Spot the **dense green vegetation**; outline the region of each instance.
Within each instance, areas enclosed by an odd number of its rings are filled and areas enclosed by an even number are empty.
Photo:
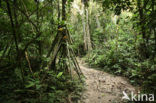
[[[86,60],[92,65],[101,67],[103,70],[108,71],[115,74],[125,76],[129,78],[133,84],[139,84],[142,88],[144,92],[151,92],[156,91],[156,83],[155,85],[156,79],[156,55],[155,57],[156,51],[156,42],[155,37],[156,39],[155,26],[156,26],[155,22],[155,16],[154,16],[156,13],[152,7],[154,4],[152,6],[152,1],[147,1],[145,0],[145,2],[140,1],[142,4],[138,4],[136,8],[132,6],[134,10],[130,11],[121,11],[121,12],[118,16],[118,20],[116,24],[112,22],[110,16],[112,15],[112,11],[108,10],[109,11],[105,10],[106,16],[102,16],[100,13],[99,19],[105,21],[103,25],[102,23],[100,30],[99,28],[93,30],[92,33],[92,41],[95,47],[94,48],[89,55],[91,56],[86,56]],[[140,8],[143,13],[141,16],[140,12]],[[143,8],[139,7],[140,5],[144,5]],[[117,9],[118,5],[114,8]],[[139,2],[139,0],[138,1],[135,3]],[[149,2],[146,4],[144,3]],[[117,12],[119,11],[114,11]],[[95,28],[97,27],[92,27]]]
[[[82,74],[76,59],[77,56],[82,57],[88,62],[90,66],[100,67],[103,70],[117,75],[121,75],[129,78],[132,84],[137,85],[141,88],[142,92],[156,93],[156,15],[156,4],[155,0],[89,0],[23,0],[0,0],[0,83],[0,103],[65,103],[76,102],[81,96],[80,92],[83,90],[83,74]]]
[[[65,36],[67,36],[66,22],[66,10],[65,6],[66,4],[66,0],[62,0],[59,4],[58,1],[51,1],[46,0],[42,2],[37,0],[12,0],[3,1],[1,0],[0,11],[0,35],[1,33],[0,42],[0,76],[0,83],[1,81],[0,90],[0,102],[3,103],[55,103],[66,102],[72,99],[76,100],[80,97],[79,93],[82,89],[80,78],[71,74],[73,68],[77,69],[75,62],[75,58],[74,53],[72,53],[71,49],[67,49],[67,45],[69,45],[66,40]],[[60,36],[61,40],[57,37]],[[61,7],[61,2],[63,2]],[[79,73],[78,69],[77,74]]]
[[[134,1],[122,0],[116,0],[114,1],[104,0],[102,6],[100,1],[98,2],[88,2],[88,7],[90,27],[91,39],[93,50],[87,52],[82,50],[81,53],[86,52],[85,59],[88,63],[92,66],[98,67],[103,70],[117,75],[121,75],[129,78],[132,84],[140,86],[142,91],[146,93],[149,92],[156,93],[156,83],[155,85],[156,79],[156,34],[155,30],[156,24],[156,18],[155,1],[151,0],[138,0]],[[77,24],[76,27],[73,27],[73,33],[78,35],[80,31],[83,33],[82,29],[79,28],[83,26],[79,22],[82,18],[77,14],[78,20],[73,25]],[[80,46],[83,46],[83,43],[81,39],[79,41],[76,37],[75,41],[78,41],[79,45],[75,44],[80,51]],[[78,38],[82,38],[79,34]],[[77,25],[81,25],[78,28]]]

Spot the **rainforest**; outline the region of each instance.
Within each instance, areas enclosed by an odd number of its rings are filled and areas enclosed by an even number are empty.
[[[156,103],[156,24],[156,0],[0,0],[0,103]]]

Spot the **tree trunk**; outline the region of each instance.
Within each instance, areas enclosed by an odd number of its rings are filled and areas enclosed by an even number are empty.
[[[88,13],[88,9],[85,5],[83,1],[83,13],[82,20],[83,26],[83,30],[84,44],[84,51],[89,52],[92,50],[92,46],[91,42],[90,31],[89,22]]]
[[[85,9],[83,4],[83,13],[82,17],[83,29],[83,36],[84,40],[83,38],[84,42],[84,51],[87,51],[88,50],[87,45],[86,32],[86,28],[85,15]]]
[[[138,0],[137,2],[138,12],[139,10],[140,21],[141,31],[143,39],[143,41],[142,45],[143,51],[142,52],[144,57],[147,58],[148,58],[148,55],[146,43],[147,39],[146,41],[147,37],[146,39],[146,29],[144,23],[145,25],[144,21],[144,17],[143,8],[144,10],[143,5],[141,0]]]
[[[88,47],[87,46],[89,53],[92,49],[92,45],[91,43],[90,30],[89,24],[88,11],[88,7],[86,10],[86,30],[87,38],[86,36],[87,40],[87,45]]]
[[[13,35],[15,43],[17,55],[18,57],[19,50],[17,40],[15,26],[13,20],[13,19],[11,11],[10,5],[8,1],[9,0],[6,0],[7,7],[8,11],[8,15],[9,15],[12,28]]]
[[[152,14],[153,12],[152,16],[154,14],[155,10],[155,2],[154,1],[156,0],[152,0]],[[154,26],[153,30],[154,34],[155,44],[156,45],[156,28]],[[155,47],[155,57],[156,55],[156,46]],[[153,19],[154,21],[154,16]]]

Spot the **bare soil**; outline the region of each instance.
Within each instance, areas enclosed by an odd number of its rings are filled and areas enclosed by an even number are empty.
[[[86,78],[85,80],[86,84],[86,89],[83,93],[80,103],[124,103],[123,99],[122,101],[122,96],[123,96],[122,92],[125,91],[129,93],[132,91],[136,92],[135,91],[135,87],[130,84],[128,80],[128,79],[125,78],[120,76],[115,76],[111,74],[98,70],[88,67],[86,67],[88,66],[80,61],[79,60],[80,67],[83,73]]]

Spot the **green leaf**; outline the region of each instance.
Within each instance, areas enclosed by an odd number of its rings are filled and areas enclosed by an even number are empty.
[[[27,88],[29,88],[34,86],[36,84],[33,82],[29,82],[29,84],[24,86]]]
[[[57,76],[57,78],[60,78],[62,76],[63,72],[60,72]]]

